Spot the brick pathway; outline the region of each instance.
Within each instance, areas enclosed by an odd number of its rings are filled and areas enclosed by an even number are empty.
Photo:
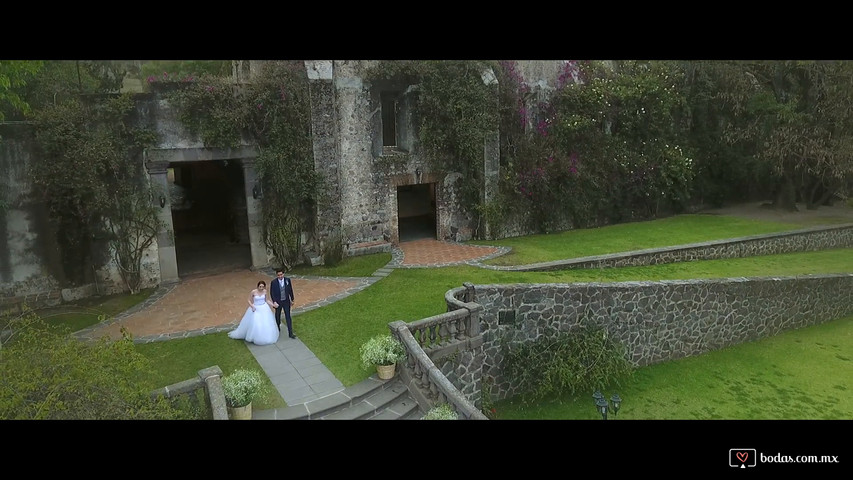
[[[401,243],[399,248],[394,248],[392,252],[393,257],[388,266],[394,268],[436,267],[449,265],[472,264],[507,253],[508,249],[504,247],[493,247],[461,244],[430,239],[422,239]]]
[[[181,283],[161,287],[146,301],[132,309],[102,323],[75,333],[80,338],[95,339],[106,335],[113,339],[120,338],[120,328],[125,327],[133,336],[135,341],[141,343],[200,335],[234,329],[245,312],[250,293],[260,279],[269,283],[274,275],[274,271],[260,271],[240,270],[208,276],[185,278]],[[429,267],[471,263],[505,253],[506,249],[495,247],[472,246],[427,239],[401,243],[392,253],[392,261],[385,267],[393,268]],[[370,277],[324,277],[292,276],[296,302],[292,311],[294,315],[325,305],[361,290],[384,277],[378,273]],[[298,332],[298,321],[294,319],[295,331]]]

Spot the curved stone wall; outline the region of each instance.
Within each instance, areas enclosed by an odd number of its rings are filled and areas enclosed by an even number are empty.
[[[463,348],[454,347],[455,355],[447,356],[431,349],[429,355],[442,372],[470,403],[480,406],[484,385],[488,384],[488,394],[495,400],[513,396],[518,392],[502,374],[501,341],[526,342],[588,322],[603,327],[626,345],[629,359],[636,367],[704,353],[729,346],[772,336],[783,331],[830,321],[853,313],[853,273],[791,277],[728,278],[724,279],[605,283],[476,285],[469,284],[446,291],[445,300],[449,311],[468,309],[466,317],[470,331],[456,339],[470,344]],[[512,267],[480,266],[500,270],[542,270],[658,264],[703,259],[730,258],[848,247],[853,246],[853,223],[669,247]],[[403,325],[411,331],[418,330],[441,315]]]
[[[658,281],[603,283],[475,285],[473,302],[485,308],[480,315],[480,326],[483,337],[483,379],[492,381],[492,399],[507,398],[518,393],[501,374],[501,341],[528,342],[541,336],[570,330],[577,325],[590,324],[602,327],[625,345],[629,359],[635,366],[642,366],[700,354],[738,344],[773,336],[784,331],[821,323],[853,314],[853,273],[791,277],[734,278],[703,280]],[[461,296],[465,289],[456,289]]]

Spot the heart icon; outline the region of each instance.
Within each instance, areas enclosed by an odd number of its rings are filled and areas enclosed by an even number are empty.
[[[736,455],[738,459],[739,460],[743,463],[745,463],[748,457],[748,452],[737,452]]]

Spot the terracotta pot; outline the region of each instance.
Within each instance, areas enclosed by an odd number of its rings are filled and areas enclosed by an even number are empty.
[[[230,407],[231,419],[234,420],[252,420],[252,405],[251,401],[248,405],[241,407]]]
[[[376,367],[379,379],[387,380],[393,378],[395,371],[395,363],[390,365],[376,365]]]

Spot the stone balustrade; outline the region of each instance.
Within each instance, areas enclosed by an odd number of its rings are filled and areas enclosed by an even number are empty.
[[[453,299],[452,307],[458,307],[448,312],[410,323],[396,321],[389,324],[392,334],[402,342],[407,352],[407,356],[400,373],[400,377],[422,409],[426,411],[437,404],[446,403],[452,406],[461,419],[483,420],[487,418],[468,398],[478,398],[480,385],[482,337],[479,333],[479,312],[483,307]],[[443,370],[436,366],[433,359],[443,364]],[[455,386],[463,385],[463,391]]]

